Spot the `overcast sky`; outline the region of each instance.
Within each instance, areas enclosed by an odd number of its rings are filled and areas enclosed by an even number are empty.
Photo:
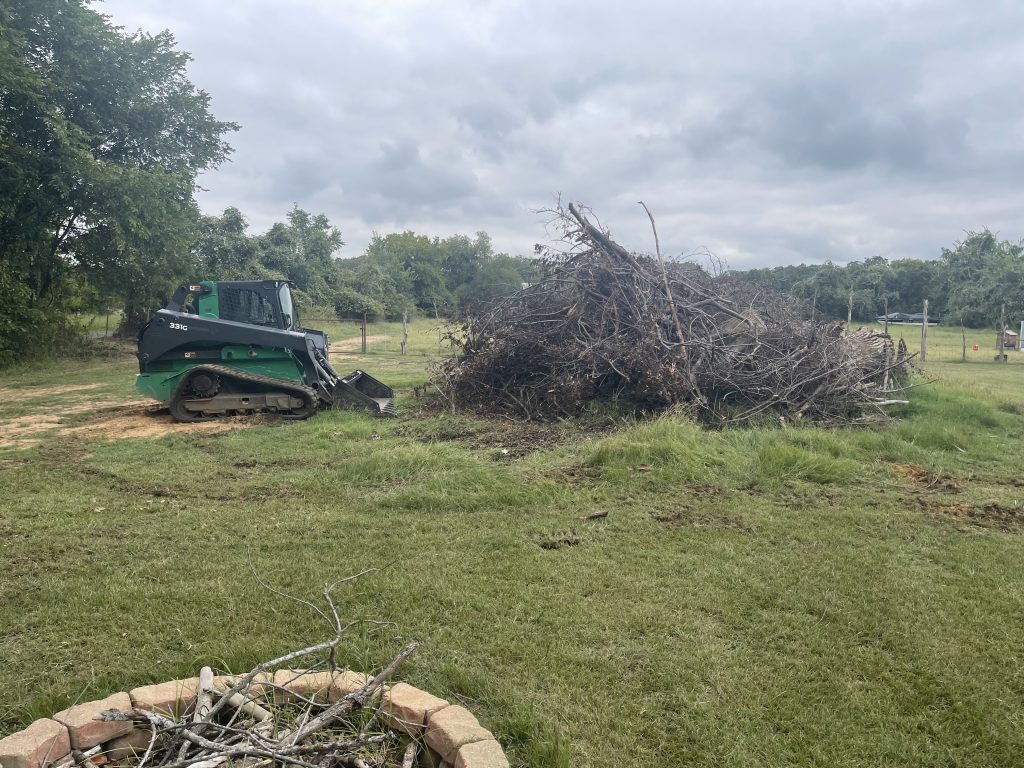
[[[283,217],[292,204],[328,215],[347,241],[340,256],[359,255],[372,233],[410,229],[432,235],[488,231],[498,250],[525,254],[546,237],[543,218],[534,212],[561,196],[591,205],[616,239],[634,250],[653,250],[649,224],[637,201],[645,200],[656,216],[664,252],[677,255],[705,247],[737,268],[830,259],[840,262],[872,256],[932,258],[968,230],[988,227],[1015,241],[1024,234],[1024,3],[972,0],[925,2],[739,2],[545,0],[541,2],[381,0],[108,0],[93,6],[129,30],[170,30],[193,57],[191,79],[210,93],[216,117],[241,123],[230,162],[202,177],[201,205],[211,214],[237,205],[257,232]]]

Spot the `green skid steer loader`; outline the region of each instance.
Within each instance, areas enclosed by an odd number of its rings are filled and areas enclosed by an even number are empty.
[[[381,416],[395,415],[393,390],[359,369],[343,377],[330,365],[326,333],[300,327],[288,281],[206,281],[178,287],[167,307],[156,312],[138,335],[139,374],[135,385],[141,393],[167,404],[175,421],[191,422],[258,413],[275,413],[290,419],[305,419],[324,407],[366,408]]]

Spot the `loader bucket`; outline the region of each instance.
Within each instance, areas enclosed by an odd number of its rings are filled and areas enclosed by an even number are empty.
[[[394,390],[361,370],[356,370],[343,378],[339,379],[332,393],[335,407],[364,407],[369,409],[379,416],[393,416],[397,415],[394,405]]]

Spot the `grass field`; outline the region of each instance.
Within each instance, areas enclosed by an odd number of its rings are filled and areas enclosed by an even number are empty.
[[[993,363],[994,333],[968,332],[983,349],[960,362],[960,329],[932,328],[924,382],[888,429],[748,428],[705,433],[679,416],[632,424],[528,425],[427,411],[411,392],[442,347],[432,323],[416,322],[408,357],[397,356],[398,326],[377,326],[370,335],[393,337],[364,356],[339,350],[332,355],[339,370],[361,367],[399,388],[400,419],[380,422],[360,413],[324,413],[304,423],[270,423],[223,431],[175,429],[132,403],[133,359],[35,366],[0,374],[0,736],[73,701],[193,673],[205,662],[235,671],[325,635],[311,612],[258,586],[249,567],[279,590],[314,599],[324,583],[369,567],[383,567],[338,596],[347,616],[393,621],[396,626],[359,635],[344,650],[344,662],[364,671],[384,663],[410,638],[423,644],[402,673],[408,680],[450,699],[463,699],[508,748],[514,764],[534,766],[1020,766],[1024,745],[1024,367],[1017,352],[1007,365]],[[340,345],[359,332],[341,324],[327,329]],[[915,350],[920,329],[907,328],[907,342]],[[136,420],[158,428],[133,430]],[[578,519],[605,510],[604,519]]]

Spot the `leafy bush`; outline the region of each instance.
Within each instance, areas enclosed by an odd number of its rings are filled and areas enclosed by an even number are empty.
[[[335,312],[338,318],[342,320],[356,318],[360,318],[365,315],[372,319],[376,319],[384,314],[384,308],[380,303],[369,297],[364,295],[353,289],[343,285],[337,290],[335,304]]]
[[[0,295],[3,299],[0,303],[0,369],[27,359],[66,351],[77,346],[83,333],[73,325],[65,313],[52,305],[40,303],[32,291],[10,265],[0,263]]]

